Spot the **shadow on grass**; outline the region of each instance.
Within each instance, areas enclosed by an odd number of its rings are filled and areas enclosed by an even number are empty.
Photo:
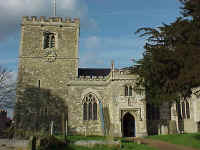
[[[197,134],[193,136],[195,139],[200,140],[200,133]]]

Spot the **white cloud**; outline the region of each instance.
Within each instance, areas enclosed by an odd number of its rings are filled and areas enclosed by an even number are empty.
[[[99,37],[95,36],[90,36],[92,37],[89,37],[81,42],[84,42],[85,48],[89,49],[98,48],[100,46],[100,42],[101,42]]]
[[[97,53],[94,51],[87,51],[89,52],[85,52],[82,56],[80,60],[81,66],[82,67],[96,67],[96,66],[100,67],[105,66],[106,63],[104,59],[100,59],[102,58],[98,57],[98,53]]]
[[[19,73],[15,71],[11,71],[9,74],[9,79],[8,80],[9,84],[13,84],[16,83],[18,74]]]
[[[73,10],[76,8],[77,4],[77,0],[62,0],[57,2],[59,2],[59,4],[60,8],[64,9]]]
[[[118,66],[118,67],[123,66],[131,65],[132,63],[131,59],[136,59],[141,58],[141,54],[142,54],[144,50],[143,51],[144,40],[140,39],[136,39],[132,37],[128,36],[116,37],[107,37],[91,36],[84,39],[81,39],[82,43],[79,44],[81,44],[80,53],[80,66],[83,67],[106,67],[104,66],[110,67],[110,64],[111,60],[115,60],[117,62]]]
[[[52,12],[53,0],[7,0],[3,2],[2,2],[0,6],[0,19],[2,20],[0,26],[0,39],[3,39],[12,34],[20,29],[19,27],[22,15],[23,16],[52,16],[53,14]],[[96,26],[96,23],[92,19],[88,17],[88,9],[86,3],[85,3],[81,0],[57,0],[57,16],[66,17],[79,17],[81,20],[81,24],[84,24],[86,27],[91,28],[95,30]]]
[[[143,49],[144,41],[143,39],[137,39],[133,37],[129,36],[113,37],[105,37],[93,36],[89,36],[89,37],[81,39],[83,46],[85,49],[92,50],[95,48],[96,49],[107,50],[112,49],[116,51],[123,49],[125,50],[130,49],[136,51]]]

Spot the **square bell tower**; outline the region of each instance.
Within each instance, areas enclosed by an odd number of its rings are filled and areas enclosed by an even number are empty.
[[[79,62],[78,53],[79,34],[80,28],[80,20],[76,18],[72,20],[69,18],[63,19],[59,17],[51,17],[47,19],[43,16],[39,18],[33,16],[31,17],[23,17],[21,27],[21,38],[19,54],[18,79],[18,86],[24,86],[28,85],[37,87],[40,86],[43,88],[58,89],[63,89],[66,85],[67,82],[77,76],[78,76],[78,60]]]

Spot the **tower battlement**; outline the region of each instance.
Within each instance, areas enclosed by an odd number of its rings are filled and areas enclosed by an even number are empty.
[[[53,23],[65,25],[70,25],[68,24],[74,25],[72,24],[77,25],[81,24],[80,23],[80,19],[78,18],[74,18],[72,19],[68,17],[64,18],[60,17],[51,17],[47,18],[44,16],[36,17],[38,16],[30,16],[32,17],[27,16],[23,16],[22,19],[22,24],[47,24],[51,23],[51,24]]]

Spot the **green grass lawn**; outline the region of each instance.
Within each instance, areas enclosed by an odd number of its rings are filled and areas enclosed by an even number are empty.
[[[166,135],[150,136],[146,138],[150,138],[152,139],[165,141],[170,143],[182,145],[192,147],[198,149],[200,149],[200,133],[193,133],[189,134],[190,133],[186,134],[180,134]]]
[[[128,143],[122,143],[122,147],[121,148],[111,147],[106,146],[98,145],[92,148],[89,148],[80,146],[70,145],[69,149],[65,149],[67,150],[71,149],[69,150],[157,150],[159,149],[152,148],[142,144]]]

